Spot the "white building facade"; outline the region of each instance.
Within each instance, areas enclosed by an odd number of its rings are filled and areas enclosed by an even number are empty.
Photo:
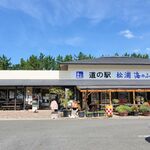
[[[4,107],[5,105],[11,101],[15,100],[15,105],[20,102],[22,106],[21,110],[26,108],[26,103],[31,104],[35,96],[38,95],[38,97],[41,101],[41,105],[48,107],[49,101],[49,88],[53,87],[57,87],[70,88],[74,91],[74,99],[80,101],[82,107],[83,98],[87,100],[89,105],[95,102],[98,106],[109,103],[112,103],[112,99],[116,98],[126,103],[135,103],[136,96],[144,97],[145,100],[150,100],[150,60],[148,59],[133,58],[123,57],[101,57],[101,58],[90,60],[84,60],[72,62],[66,62],[60,64],[61,70],[57,71],[33,70],[15,70],[17,71],[12,70],[0,71],[0,107]]]

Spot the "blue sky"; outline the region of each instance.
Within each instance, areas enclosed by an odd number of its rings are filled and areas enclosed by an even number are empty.
[[[131,53],[135,52],[138,53],[146,53],[150,54],[150,0],[0,0],[0,55],[4,54],[7,56],[12,58],[12,62],[16,63],[19,62],[20,58],[28,58],[32,54],[38,55],[41,52],[47,55],[58,56],[56,55],[76,54],[81,51],[87,54],[91,54],[95,56],[108,55],[112,55],[116,52],[122,54],[126,52]]]

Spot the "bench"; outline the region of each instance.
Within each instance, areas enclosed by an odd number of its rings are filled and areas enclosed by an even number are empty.
[[[15,110],[16,107],[16,110],[20,110],[22,108],[19,106],[14,106],[10,105],[8,106],[1,106],[2,110]]]

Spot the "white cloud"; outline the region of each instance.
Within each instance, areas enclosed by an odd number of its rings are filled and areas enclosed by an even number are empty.
[[[127,29],[127,30],[120,31],[119,34],[119,35],[123,36],[128,39],[133,39],[134,38],[139,39],[143,39],[143,36],[139,35],[141,36],[137,35],[134,34],[134,33]]]
[[[133,52],[136,53],[140,53],[140,49],[134,49]]]
[[[67,24],[79,18],[85,18],[92,22],[98,23],[99,22],[105,18],[106,18],[106,14],[108,11],[110,5],[108,2],[108,4],[103,0],[96,0],[90,1],[92,0],[86,0],[86,4],[81,0],[56,0],[58,1],[51,0],[47,0],[43,1],[39,0],[13,0],[0,0],[0,7],[3,7],[9,9],[23,11],[21,12],[25,13],[30,16],[40,20],[41,21],[48,21],[50,24],[55,25]]]
[[[129,39],[135,38],[136,36],[129,30],[123,30],[125,31],[120,31],[119,34]]]
[[[150,48],[146,48],[146,51],[150,52]]]
[[[149,14],[150,4],[147,0],[147,2],[139,0],[133,0],[135,1],[127,0],[122,2],[122,0],[90,0],[86,0],[86,2],[83,0],[43,0],[45,1],[39,0],[0,0],[0,7],[1,7],[9,9],[18,10],[24,13],[41,21],[47,22],[51,24],[52,25],[57,25],[68,24],[76,20],[77,19],[84,18],[88,20],[88,21],[92,23],[97,24],[104,20],[111,19],[115,21],[119,19],[120,20],[126,22],[127,24],[130,23],[135,26],[136,25],[142,24],[146,22],[146,23],[150,23],[150,16]],[[127,36],[132,38],[132,35],[128,32]]]
[[[79,46],[83,44],[84,40],[82,37],[76,36],[74,37],[60,38],[54,39],[54,38],[49,40],[50,43],[56,45],[62,45],[75,46]]]
[[[65,39],[64,43],[71,46],[78,46],[84,41],[83,38],[79,37],[74,37],[66,39]]]

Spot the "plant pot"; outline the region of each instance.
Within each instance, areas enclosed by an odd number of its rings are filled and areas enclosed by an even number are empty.
[[[99,113],[99,116],[104,116],[105,113]]]
[[[79,111],[78,114],[78,116],[82,118],[83,117],[85,116],[85,112],[83,111]]]
[[[98,117],[98,112],[94,112],[93,115],[93,117]]]
[[[128,116],[128,112],[121,112],[120,111],[119,116]]]
[[[63,112],[63,117],[69,117],[70,114],[71,116],[71,111],[69,110],[64,109]]]
[[[139,114],[139,112],[133,112],[133,116],[138,116]]]
[[[143,112],[143,115],[146,116],[150,116],[150,112]]]
[[[99,111],[98,112],[98,116],[104,116],[105,115],[105,111],[101,111],[103,110]]]
[[[91,111],[90,113],[86,113],[86,117],[93,117],[93,113]]]

